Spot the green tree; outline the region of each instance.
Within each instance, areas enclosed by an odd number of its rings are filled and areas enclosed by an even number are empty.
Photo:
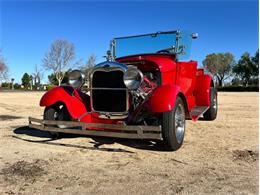
[[[1,87],[6,88],[10,88],[10,83],[7,82],[3,82],[1,86]]]
[[[59,83],[57,79],[55,74],[53,73],[49,75],[48,74],[48,79],[51,84],[55,85],[59,85]],[[69,70],[65,72],[64,77],[61,82],[60,84],[63,84],[68,83],[68,73],[71,71]]]
[[[232,67],[234,66],[235,62],[233,54],[229,53],[211,53],[213,54],[208,54],[204,60],[203,61],[203,66],[217,79],[218,83],[219,86],[223,86],[223,84],[224,80],[225,80],[231,76]]]
[[[259,48],[256,52],[254,57],[252,57],[252,60],[254,67],[255,70],[253,76],[253,84],[257,84],[258,86],[259,82]]]
[[[30,87],[30,75],[28,73],[24,73],[24,74],[21,80],[22,80],[22,84],[26,90],[27,89]]]
[[[254,57],[252,57],[252,60],[255,62],[253,63],[259,64],[259,48],[256,52]]]
[[[14,89],[20,89],[22,87],[17,83],[14,84]]]
[[[259,67],[258,62],[258,51],[254,57],[250,57],[250,54],[247,52],[245,52],[241,57],[238,62],[233,68],[233,71],[238,78],[242,80],[243,85],[248,86],[246,85],[250,84],[250,80],[254,79],[258,79],[258,72],[259,74],[258,67]]]

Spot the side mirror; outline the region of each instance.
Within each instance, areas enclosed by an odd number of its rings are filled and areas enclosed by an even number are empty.
[[[199,33],[192,33],[191,35],[192,39],[197,39],[199,35],[197,34]]]

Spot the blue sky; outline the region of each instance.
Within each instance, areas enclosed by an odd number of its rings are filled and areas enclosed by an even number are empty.
[[[215,52],[230,52],[234,54],[237,60],[246,50],[253,55],[259,47],[258,42],[259,25],[258,27],[258,1],[162,1],[158,2],[136,1],[129,2],[87,1],[58,1],[54,2],[46,1],[35,2],[25,1],[0,1],[0,47],[7,62],[10,70],[10,77],[15,78],[15,82],[20,82],[22,76],[25,72],[32,73],[36,64],[41,65],[41,61],[53,40],[61,38],[66,39],[75,44],[77,59],[83,59],[85,62],[90,54],[96,54],[98,62],[104,61],[102,57],[106,53],[110,40],[114,37],[180,29],[190,30],[199,33],[199,38],[193,42],[191,54],[191,58],[198,61],[200,65],[207,54]],[[49,72],[45,72],[45,81]]]

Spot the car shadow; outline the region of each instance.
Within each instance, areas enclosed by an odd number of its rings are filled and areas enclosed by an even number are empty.
[[[28,126],[21,126],[23,127],[19,127],[13,130],[14,133],[17,134],[23,134],[35,137],[44,138],[50,138],[51,140],[51,137],[49,133],[48,132],[35,129],[31,128]]]
[[[13,131],[15,135],[12,137],[22,140],[34,143],[39,143],[52,145],[56,145],[70,147],[80,148],[84,149],[99,150],[111,152],[128,152],[133,153],[132,151],[124,150],[126,149],[116,148],[108,148],[107,145],[119,144],[122,145],[137,149],[145,150],[160,151],[165,151],[164,145],[163,145],[162,141],[158,140],[141,140],[129,139],[117,138],[109,137],[89,136],[73,134],[62,134],[60,138],[54,139],[52,137],[47,131],[38,130],[38,129],[31,128],[28,126],[23,126],[21,127],[15,128]],[[71,144],[59,143],[53,142],[54,140],[61,139],[65,139],[75,138],[79,137],[87,137],[92,139],[93,140],[88,143],[90,143],[94,146],[90,147],[89,147]],[[21,137],[18,136],[20,135],[26,135],[34,137],[45,138],[47,139],[39,140],[33,140]]]

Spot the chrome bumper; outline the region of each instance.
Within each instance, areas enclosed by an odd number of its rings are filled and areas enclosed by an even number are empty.
[[[90,123],[71,121],[59,121],[45,120],[29,117],[29,128],[39,129],[45,131],[59,132],[66,133],[86,135],[93,136],[114,137],[119,138],[142,139],[156,139],[162,140],[161,130],[161,126],[145,126],[123,125],[108,124],[94,123]],[[67,128],[60,128],[56,125],[65,125]],[[93,130],[97,128],[99,130]]]

